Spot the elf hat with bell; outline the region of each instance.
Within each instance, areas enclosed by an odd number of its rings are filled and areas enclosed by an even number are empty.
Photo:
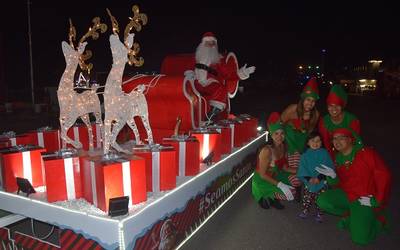
[[[306,84],[303,89],[303,90],[301,94],[301,98],[304,99],[308,97],[311,97],[318,101],[319,97],[319,94],[318,85],[316,77],[312,77]]]
[[[277,112],[272,112],[268,118],[267,123],[268,130],[270,134],[272,134],[276,131],[280,129],[283,129],[283,126],[280,120],[280,114]]]
[[[346,92],[340,84],[336,84],[332,86],[329,93],[327,97],[327,103],[328,105],[333,104],[338,105],[342,107],[345,107],[347,103],[348,96]]]

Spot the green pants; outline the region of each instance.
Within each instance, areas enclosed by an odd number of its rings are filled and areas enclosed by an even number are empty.
[[[377,215],[372,207],[361,205],[358,200],[351,202],[350,203],[344,191],[340,189],[332,189],[320,194],[317,199],[317,205],[324,211],[334,215],[341,216],[350,215],[339,221],[338,226],[340,228],[348,229],[350,231],[352,240],[355,244],[365,245],[373,241],[380,232],[382,232],[382,223],[376,219]]]
[[[280,197],[285,196],[284,194],[277,186],[270,183],[266,181],[256,172],[254,172],[254,175],[252,179],[252,193],[254,198],[257,202],[262,198],[266,199],[269,198],[274,199],[276,196],[276,192]],[[289,185],[290,185],[288,178],[290,174],[290,173],[283,171],[278,171],[276,178],[277,180]]]

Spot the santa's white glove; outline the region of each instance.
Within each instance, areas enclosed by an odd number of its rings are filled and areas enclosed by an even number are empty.
[[[332,179],[336,178],[336,174],[334,170],[333,169],[328,167],[323,164],[320,164],[321,167],[316,167],[315,170],[321,174],[325,175],[326,176],[331,177]]]
[[[256,67],[254,66],[247,67],[247,64],[244,65],[244,66],[239,69],[238,74],[239,78],[242,80],[248,79],[250,75],[251,74],[255,72]]]
[[[195,79],[195,72],[192,70],[186,70],[184,73],[185,78],[190,81],[194,81]]]
[[[277,185],[277,187],[281,189],[281,190],[285,195],[288,201],[292,200],[294,199],[291,189],[293,189],[295,188],[291,186],[283,183],[281,182],[280,181]]]
[[[372,206],[371,202],[371,198],[372,197],[362,196],[357,200],[359,201],[361,205],[366,206],[372,207],[370,206]]]

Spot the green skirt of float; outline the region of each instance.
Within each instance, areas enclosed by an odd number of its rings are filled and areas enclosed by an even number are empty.
[[[266,199],[269,198],[273,199],[275,197],[275,193],[280,193],[278,194],[284,195],[282,191],[275,185],[271,183],[268,182],[261,177],[259,173],[255,172],[254,173],[252,180],[252,193],[254,198],[257,202],[262,198]],[[275,172],[277,172],[276,179],[277,180],[289,185],[290,185],[288,178],[290,174],[291,173],[289,173],[285,171],[279,170]]]

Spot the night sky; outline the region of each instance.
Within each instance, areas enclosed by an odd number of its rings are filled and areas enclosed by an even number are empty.
[[[141,46],[141,54],[145,60],[145,65],[141,69],[127,66],[126,73],[159,71],[162,60],[168,54],[193,52],[198,44],[204,31],[212,31],[217,35],[220,51],[232,51],[237,54],[240,65],[246,64],[258,66],[253,78],[260,80],[269,75],[291,73],[301,64],[320,64],[322,55],[321,50],[326,49],[326,67],[331,70],[377,58],[387,60],[399,57],[400,38],[398,9],[393,6],[381,4],[363,4],[359,6],[339,3],[329,4],[322,0],[319,4],[291,3],[282,2],[271,4],[272,1],[244,1],[240,3],[226,3],[205,0],[199,1],[93,1],[89,0],[53,1],[31,0],[31,14],[34,78],[37,89],[46,86],[57,86],[65,66],[61,48],[61,41],[68,39],[69,19],[70,16],[77,30],[78,39],[88,30],[93,17],[98,16],[110,27],[110,21],[104,7],[109,8],[117,19],[122,30],[128,22],[128,17],[132,15],[131,8],[133,4],[138,4],[142,12],[148,15],[149,21],[142,31],[136,35],[135,39]],[[29,93],[29,51],[27,29],[27,6],[25,0],[15,0],[8,9],[2,8],[4,14],[1,18],[1,62],[5,71],[4,81],[10,90],[16,89],[22,93]],[[112,62],[108,39],[111,28],[96,41],[89,40],[87,48],[92,50],[94,55],[90,60],[94,65],[94,72],[108,72]]]

